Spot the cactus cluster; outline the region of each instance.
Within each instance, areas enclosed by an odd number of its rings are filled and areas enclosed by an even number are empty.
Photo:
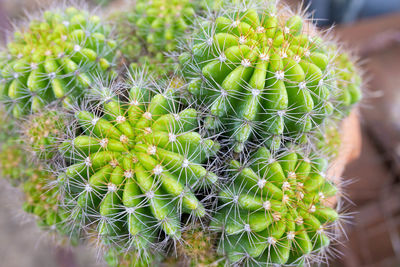
[[[332,183],[326,173],[331,159],[336,156],[340,141],[338,125],[360,99],[362,82],[359,67],[352,57],[330,38],[316,29],[305,16],[273,1],[244,1],[154,0],[149,2],[138,0],[131,7],[108,16],[116,24],[117,36],[113,37],[109,23],[84,9],[74,7],[53,9],[16,30],[0,58],[0,175],[21,186],[27,199],[22,209],[37,216],[38,224],[44,229],[52,230],[76,243],[94,239],[99,251],[109,266],[120,267],[147,266],[163,264],[193,266],[301,266],[319,263],[327,258],[328,246],[337,239],[337,229],[344,217],[334,199],[340,197],[340,186]],[[123,68],[119,77],[113,70],[118,50],[128,68]],[[160,76],[168,76],[167,82],[161,81]]]
[[[344,74],[341,68],[348,65],[337,64],[337,51],[331,51],[329,42],[325,41],[301,16],[284,10],[277,10],[275,5],[268,4],[264,7],[252,8],[252,6],[228,8],[214,16],[200,20],[196,35],[188,46],[187,50],[180,57],[184,72],[190,81],[188,88],[198,103],[209,109],[207,128],[224,128],[232,136],[235,152],[241,152],[247,140],[265,140],[266,145],[278,148],[281,140],[302,141],[307,133],[316,129],[330,116],[339,104],[349,105],[359,100],[356,96],[353,101],[344,102],[337,98],[343,88],[337,82]]]
[[[16,30],[12,39],[7,45],[6,50],[2,52],[0,63],[1,73],[1,81],[0,100],[5,103],[11,109],[14,116],[18,118],[25,114],[39,111],[47,104],[59,99],[66,105],[73,103],[73,98],[79,96],[92,82],[92,75],[109,71],[113,61],[116,42],[110,38],[110,30],[108,26],[104,25],[99,17],[73,7],[69,7],[64,10],[60,9],[44,12],[42,18],[33,20],[27,25]]]
[[[180,104],[174,99],[173,92],[167,88],[158,92],[152,89],[152,85],[136,81],[130,89],[128,98],[123,100],[116,96],[109,98],[96,110],[78,110],[75,114],[83,133],[63,143],[63,148],[71,165],[61,175],[74,203],[66,203],[71,207],[72,213],[82,224],[97,222],[99,234],[105,243],[123,243],[145,251],[160,239],[160,230],[166,238],[181,239],[181,216],[185,213],[195,217],[204,217],[207,211],[202,202],[195,194],[196,190],[212,185],[217,181],[218,177],[202,165],[209,157],[214,155],[219,145],[210,139],[204,138],[197,132],[198,124],[196,110],[189,108],[181,109]]]

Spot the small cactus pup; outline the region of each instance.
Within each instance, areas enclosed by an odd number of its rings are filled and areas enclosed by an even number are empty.
[[[173,90],[139,80],[131,83],[127,99],[120,100],[117,96],[107,96],[100,104],[88,109],[79,109],[74,114],[83,133],[65,142],[61,149],[66,156],[70,164],[60,176],[71,196],[71,214],[78,223],[90,225],[97,222],[97,230],[105,244],[115,243],[137,249],[139,255],[144,255],[153,246],[169,239],[178,240],[181,236],[182,227],[181,223],[182,215],[187,214],[192,218],[200,218],[205,216],[207,212],[202,200],[195,195],[196,191],[210,186],[217,182],[218,178],[215,174],[204,167],[209,157],[213,156],[219,148],[219,144],[208,138],[203,138],[198,131],[197,111],[191,108],[180,108],[181,104],[173,97]]]
[[[23,205],[23,210],[28,213],[34,215],[37,219],[37,223],[40,228],[55,234],[58,239],[66,240],[64,237],[69,237],[69,244],[77,244],[79,241],[79,237],[78,232],[73,232],[70,227],[66,224],[68,216],[67,211],[62,205],[62,195],[59,190],[57,181],[55,176],[48,171],[43,166],[35,165],[32,168],[32,173],[28,179],[24,182],[22,186],[25,197],[25,201]]]
[[[0,147],[1,147],[3,143],[7,143],[8,140],[14,138],[15,126],[15,121],[10,118],[7,113],[6,109],[4,105],[0,104]]]
[[[152,1],[138,0],[132,7],[128,7],[129,11],[122,12],[120,11],[113,15],[117,21],[117,31],[121,40],[121,52],[127,63],[131,63],[130,67],[134,70],[141,68],[145,65],[152,71],[159,75],[164,75],[168,73],[174,72],[177,67],[173,59],[165,54],[168,53],[177,52],[179,40],[183,38],[190,31],[190,27],[193,22],[195,12],[195,8],[199,8],[197,1],[189,0],[156,0]]]
[[[331,241],[335,238],[334,231],[339,216],[337,211],[329,206],[327,198],[335,196],[337,191],[336,186],[326,179],[324,172],[327,165],[326,161],[316,157],[298,152],[294,149],[286,149],[276,153],[271,153],[266,147],[261,147],[244,164],[232,159],[227,172],[228,180],[219,193],[219,205],[218,210],[211,224],[211,229],[222,232],[219,244],[219,252],[227,257],[231,263],[245,263],[252,266],[269,266],[273,264],[302,266],[316,260],[323,258]]]
[[[336,65],[338,66],[337,73],[338,78],[337,81],[338,92],[336,97],[339,101],[341,107],[340,111],[342,111],[341,117],[348,115],[345,113],[350,111],[352,106],[360,101],[362,97],[362,79],[360,71],[356,61],[352,60],[351,56],[347,53],[343,52],[338,55],[335,59]]]
[[[203,105],[209,112],[207,128],[224,128],[231,136],[236,153],[242,151],[247,140],[257,141],[264,140],[266,146],[279,147],[281,139],[293,142],[303,142],[304,134],[316,130],[333,112],[338,106],[337,93],[339,76],[335,70],[341,67],[336,64],[337,51],[331,51],[329,41],[300,14],[294,14],[288,9],[267,1],[265,6],[249,2],[244,5],[237,4],[226,7],[216,14],[200,20],[194,27],[196,29],[184,52],[179,56],[184,74],[190,82],[188,89],[199,104]]]
[[[161,261],[164,260],[162,256],[156,253],[154,253],[145,258],[141,257],[136,251],[124,251],[118,248],[111,248],[104,254],[104,259],[109,267],[142,267],[155,266],[159,266]]]
[[[214,245],[217,237],[216,233],[210,231],[203,226],[199,224],[193,224],[185,230],[182,234],[182,242],[177,244],[177,255],[172,255],[164,261],[168,266],[201,266],[220,267],[225,266],[225,259],[216,253],[216,246]]]
[[[92,76],[108,71],[112,65],[115,55],[115,48],[116,42],[110,38],[110,27],[103,23],[100,17],[91,14],[87,11],[73,7],[64,8],[60,7],[43,12],[42,16],[37,19],[32,19],[27,24],[16,29],[1,57],[0,63],[1,75],[1,90],[0,100],[5,103],[12,110],[12,114],[16,117],[41,110],[45,105],[59,99],[66,105],[70,105],[73,101],[72,99],[80,96],[83,90],[92,84]]]
[[[63,112],[56,109],[47,109],[27,116],[22,125],[22,139],[28,151],[32,151],[35,157],[39,158],[41,160],[52,160],[58,151],[58,146],[62,141],[67,130],[66,130],[68,121],[65,114]]]
[[[8,137],[7,141],[0,145],[0,177],[7,180],[14,186],[16,186],[27,179],[32,175],[32,168],[30,167],[29,160],[23,147],[19,139],[13,138]]]

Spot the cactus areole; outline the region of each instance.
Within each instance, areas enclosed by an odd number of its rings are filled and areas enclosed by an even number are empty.
[[[180,59],[184,73],[190,82],[188,89],[199,102],[209,110],[209,117],[207,123],[209,128],[225,128],[232,137],[236,152],[242,151],[245,143],[248,139],[259,140],[267,139],[267,145],[277,147],[283,137],[292,141],[301,141],[305,134],[314,130],[329,116],[333,113],[339,102],[338,92],[349,88],[338,88],[335,61],[337,50],[333,51],[315,29],[299,15],[277,13],[275,5],[271,5],[266,8],[252,8],[240,9],[228,8],[216,16],[201,20],[194,34],[187,51],[181,54]],[[352,94],[357,100],[348,102],[355,103],[359,98],[360,92],[358,87],[354,86]]]

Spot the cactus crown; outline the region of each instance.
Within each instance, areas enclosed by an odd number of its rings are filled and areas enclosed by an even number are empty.
[[[340,100],[336,97],[343,88],[339,88],[337,83],[338,75],[335,70],[341,66],[335,65],[336,51],[332,52],[329,45],[312,26],[302,16],[291,13],[285,9],[277,10],[275,4],[268,3],[267,6],[253,8],[250,4],[243,7],[231,7],[208,18],[201,19],[188,48],[180,57],[184,74],[191,80],[188,89],[197,101],[210,111],[207,126],[211,128],[225,128],[233,140],[236,152],[242,151],[246,141],[253,137],[253,141],[266,140],[267,146],[279,147],[280,139],[301,142],[306,134],[318,128],[339,104]]]
[[[326,162],[316,157],[308,156],[293,149],[272,153],[266,147],[260,147],[248,161],[242,164],[236,160],[232,160],[227,171],[230,178],[219,194],[219,209],[211,225],[212,229],[222,232],[219,249],[233,263],[271,264],[300,264],[314,254],[322,251],[330,242],[329,231],[332,230],[332,225],[338,218],[337,212],[327,206],[329,197],[336,195],[336,187],[330,182],[326,180],[324,172],[326,167]]]
[[[9,42],[0,61],[2,85],[0,95],[0,99],[11,108],[15,117],[19,117],[24,114],[41,110],[45,105],[61,98],[67,106],[72,102],[71,97],[77,97],[82,93],[82,89],[88,87],[91,83],[90,73],[107,71],[113,62],[115,42],[109,38],[109,28],[102,23],[99,17],[73,7],[69,7],[64,10],[57,9],[52,11],[45,11],[41,20],[31,20],[28,26],[15,31],[13,40]]]
[[[154,86],[140,82],[134,82],[129,91],[127,99],[121,100],[117,97],[108,98],[95,110],[79,110],[74,114],[83,133],[65,142],[62,149],[71,164],[61,176],[71,195],[72,214],[83,223],[93,221],[98,223],[98,231],[102,240],[106,243],[116,242],[143,251],[164,238],[180,239],[182,228],[180,220],[184,212],[195,217],[206,216],[206,209],[202,202],[195,194],[196,190],[209,186],[217,181],[217,176],[202,166],[218,149],[218,144],[210,139],[204,138],[197,132],[198,124],[196,110],[190,108],[182,109],[179,102],[175,100],[172,89],[166,89],[156,92]]]

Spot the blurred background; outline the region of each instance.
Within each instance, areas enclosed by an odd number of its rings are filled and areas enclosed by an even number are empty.
[[[331,266],[359,267],[372,267],[379,266],[400,267],[400,0],[286,0],[292,7],[308,6],[320,28],[329,28],[334,25],[333,34],[347,47],[359,56],[364,67],[367,84],[365,91],[365,98],[358,111],[361,126],[362,144],[360,157],[347,165],[343,177],[347,185],[346,195],[353,201],[346,204],[353,217],[350,224],[346,226],[347,237],[342,238],[343,245],[335,247],[336,258],[332,259]],[[11,267],[42,267],[61,266],[69,267],[104,266],[97,260],[94,252],[79,248],[69,251],[56,246],[46,237],[38,231],[33,222],[23,217],[20,211],[21,199],[17,192],[0,180],[0,245],[0,266]],[[0,40],[4,43],[6,33],[13,21],[17,21],[25,12],[30,13],[41,6],[45,6],[56,0],[0,0]],[[121,1],[117,0],[87,0],[94,5],[110,5],[117,7]]]

